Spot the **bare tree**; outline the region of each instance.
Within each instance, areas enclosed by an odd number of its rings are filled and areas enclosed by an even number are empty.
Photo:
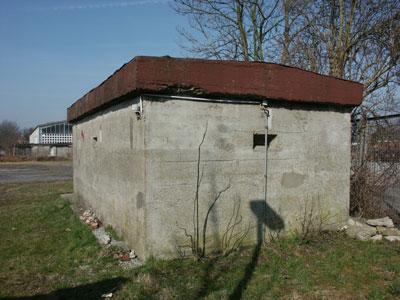
[[[400,43],[400,2],[395,0],[331,0],[329,1],[312,1],[300,15],[302,31],[293,39],[289,52],[293,53],[290,64],[309,70],[336,77],[360,82],[364,84],[364,97],[366,101],[363,106],[369,110],[377,109],[383,94],[377,92],[386,87],[392,88],[399,73]]]
[[[283,19],[280,12],[279,1],[261,0],[175,0],[173,7],[178,14],[189,16],[189,22],[192,32],[182,28],[178,29],[185,41],[189,43],[188,45],[183,44],[183,48],[193,55],[206,58],[226,59],[250,61],[264,61],[266,52],[271,45],[274,35]]]
[[[23,128],[22,133],[24,140],[25,143],[29,143],[29,140],[30,136],[34,130],[36,128],[30,127],[28,128]]]
[[[277,58],[281,57],[280,62],[287,65],[292,65],[297,53],[293,51],[293,44],[298,38],[300,34],[310,26],[311,21],[305,22],[302,17],[310,7],[312,2],[311,0],[282,0],[281,11],[280,11],[283,16],[283,22],[279,27],[283,27],[283,31],[276,35],[274,40],[277,47],[277,51],[274,56]],[[314,69],[312,65],[309,69]],[[315,15],[311,20],[316,17]]]
[[[16,122],[5,120],[0,123],[0,149],[4,150],[8,153],[12,153],[12,148],[13,146],[17,141],[21,134],[20,129]]]
[[[179,13],[189,17],[190,29],[178,29],[186,43],[182,47],[196,57],[252,61],[262,61],[266,60],[298,67],[318,73],[360,82],[364,84],[364,109],[371,111],[382,110],[390,104],[390,110],[397,109],[400,105],[394,96],[399,80],[400,69],[399,65],[400,51],[400,0],[329,0],[323,1],[307,0],[174,0],[173,8]]]

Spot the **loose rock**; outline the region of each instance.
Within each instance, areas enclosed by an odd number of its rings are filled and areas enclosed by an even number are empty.
[[[377,232],[385,236],[396,236],[400,235],[400,231],[398,229],[394,228],[389,228],[385,227],[377,226]]]
[[[360,219],[362,218],[356,219],[349,218],[348,223],[349,226],[357,226],[362,227],[366,225],[366,223],[365,219]]]
[[[354,238],[356,238],[360,240],[365,241],[369,240],[372,236],[376,235],[376,228],[364,224],[358,223],[358,224],[351,226],[347,227],[346,233],[349,237]]]
[[[105,294],[104,294],[100,297],[105,298],[111,298],[113,295],[113,293],[107,293]]]
[[[106,245],[110,243],[111,241],[111,236],[107,234],[104,234],[99,236],[99,240],[101,243]]]
[[[351,218],[349,218],[348,221],[348,225],[350,226],[354,226],[355,225],[355,221]],[[346,227],[345,229],[347,229],[347,227],[348,226],[343,226]]]
[[[137,257],[134,250],[130,250],[129,255],[131,259],[135,259]]]
[[[113,240],[109,234],[105,231],[104,227],[101,227],[102,223],[99,218],[97,218],[95,213],[90,210],[86,210],[79,219],[86,223],[89,227],[93,229],[92,232],[96,237],[100,243],[105,245],[108,253],[107,255],[111,254],[114,258],[119,260],[119,262],[124,269],[131,269],[142,265],[143,264],[137,257],[134,251],[129,249],[124,241],[117,241]],[[112,248],[116,246],[120,250]]]
[[[396,241],[400,241],[400,236],[385,236],[385,240],[386,239],[392,242]]]
[[[140,260],[136,259],[132,259],[128,261],[119,261],[119,263],[121,266],[123,268],[127,270],[128,270],[142,266],[143,264]]]
[[[385,218],[375,219],[370,219],[366,221],[367,224],[373,226],[380,226],[390,228],[394,228],[394,224],[392,220],[388,217],[383,217]]]
[[[376,235],[370,238],[372,241],[381,241],[383,237],[381,234],[377,234],[379,235]]]
[[[93,214],[94,213],[90,210],[86,210],[85,212],[84,210],[83,217],[87,218],[92,216]]]
[[[123,255],[118,258],[122,261],[127,261],[131,260],[131,258],[129,254],[130,253]]]
[[[99,228],[99,224],[96,222],[92,222],[88,224],[92,229],[96,229]]]

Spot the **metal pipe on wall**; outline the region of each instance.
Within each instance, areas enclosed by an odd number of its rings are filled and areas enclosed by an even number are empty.
[[[262,108],[261,108],[265,115],[266,116],[265,121],[265,152],[264,173],[264,200],[263,217],[262,232],[263,230],[262,241],[263,245],[265,242],[266,233],[267,209],[267,182],[268,160],[268,121],[270,114],[269,110],[267,109],[268,105],[268,104],[265,100],[262,104]]]

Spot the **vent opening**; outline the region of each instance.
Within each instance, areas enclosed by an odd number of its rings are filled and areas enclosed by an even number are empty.
[[[253,135],[253,149],[256,148],[260,147],[264,147],[265,145],[265,134],[255,133]],[[267,139],[268,146],[270,146],[270,144],[275,137],[278,135],[274,134],[268,134]]]

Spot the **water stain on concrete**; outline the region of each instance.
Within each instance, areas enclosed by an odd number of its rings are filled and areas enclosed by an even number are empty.
[[[221,138],[220,138],[216,140],[214,145],[215,145],[216,148],[230,152],[232,152],[234,149],[234,145],[226,141],[228,140]]]
[[[219,132],[224,133],[226,133],[228,131],[228,127],[223,124],[219,124],[217,128]]]
[[[137,209],[139,209],[143,207],[144,205],[144,196],[142,192],[138,192],[136,197],[137,203]]]
[[[290,188],[294,188],[299,186],[303,184],[305,175],[300,174],[292,172],[290,173],[284,173],[281,180],[281,184],[283,187]]]

